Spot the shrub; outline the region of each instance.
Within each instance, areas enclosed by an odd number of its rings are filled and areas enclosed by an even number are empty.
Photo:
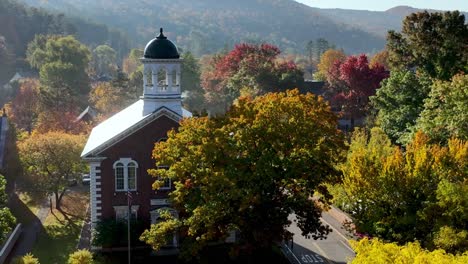
[[[39,260],[36,258],[30,253],[29,253],[25,255],[26,256],[16,258],[11,262],[14,264],[40,264]]]
[[[377,239],[369,240],[366,238],[359,241],[349,241],[356,253],[356,257],[350,264],[379,264],[394,263],[437,264],[457,264],[468,263],[468,251],[463,254],[458,255],[454,255],[447,253],[443,250],[428,251],[421,248],[421,246],[416,242],[407,244],[403,246],[399,246],[395,243],[385,243]]]
[[[79,250],[69,255],[68,264],[92,264],[94,263],[93,258],[93,256],[91,252],[85,249],[81,250]]]

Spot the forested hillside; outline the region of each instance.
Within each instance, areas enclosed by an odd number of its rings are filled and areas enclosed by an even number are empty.
[[[59,13],[55,14],[43,9],[33,8],[24,5],[13,0],[2,0],[0,3],[0,36],[4,41],[9,54],[13,59],[18,58],[24,58],[26,49],[29,42],[33,39],[36,34],[50,34],[75,35],[81,41],[91,47],[106,43],[113,47],[117,52],[119,59],[128,53],[130,46],[129,41],[125,34],[118,30],[109,29],[106,25],[94,23],[92,20],[86,20],[76,17],[65,15]]]
[[[51,0],[47,1],[35,0],[23,0],[29,4],[57,10],[65,13],[82,14],[99,22],[125,30],[142,47],[151,36],[155,35],[159,27],[164,27],[170,38],[176,40],[178,46],[191,51],[197,55],[212,53],[223,49],[241,41],[258,42],[265,41],[276,45],[286,52],[303,52],[308,41],[323,38],[350,53],[371,52],[379,50],[384,47],[384,38],[344,24],[337,23],[318,12],[314,9],[291,0],[205,0],[201,1],[181,0],[138,1],[122,0]]]

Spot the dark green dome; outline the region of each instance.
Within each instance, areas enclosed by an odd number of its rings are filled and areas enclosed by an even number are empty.
[[[161,27],[159,36],[151,40],[146,46],[144,50],[144,58],[151,59],[179,59],[180,57],[176,46],[169,40],[165,37],[163,33],[163,29]]]

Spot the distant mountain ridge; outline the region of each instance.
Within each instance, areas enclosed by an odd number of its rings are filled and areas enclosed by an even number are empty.
[[[164,0],[142,0],[138,1],[124,0],[22,0],[28,4],[67,13],[79,14],[93,20],[127,31],[138,47],[142,47],[147,41],[157,33],[159,27],[163,26],[171,39],[175,40],[180,47],[190,50],[198,55],[219,51],[241,41],[260,42],[266,41],[278,45],[283,51],[298,52],[303,52],[308,41],[323,38],[350,53],[357,53],[378,51],[384,47],[385,43],[384,38],[352,26],[336,22],[312,8],[291,0]]]
[[[313,8],[319,13],[333,20],[338,23],[347,23],[364,30],[382,37],[385,37],[388,30],[401,30],[402,22],[405,17],[411,13],[427,11],[430,12],[443,12],[445,11],[430,9],[420,9],[409,6],[397,6],[384,11],[351,10],[345,9],[327,9]],[[461,12],[467,17],[468,17],[468,12]]]
[[[323,38],[350,54],[361,53],[372,53],[384,48],[386,32],[391,29],[400,31],[402,19],[409,13],[421,10],[410,7],[400,6],[381,12],[338,9],[322,9],[310,7],[291,0],[157,0],[79,0],[22,0],[29,4],[72,14],[85,16],[89,19],[125,30],[135,42],[135,46],[142,48],[149,38],[155,36],[160,26],[164,27],[170,38],[176,41],[178,46],[199,56],[229,48],[234,44],[242,41],[257,42],[271,42],[287,52],[303,52],[308,41]]]

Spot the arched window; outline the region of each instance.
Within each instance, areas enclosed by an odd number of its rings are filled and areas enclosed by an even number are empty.
[[[114,163],[115,183],[115,191],[135,191],[137,188],[137,172],[138,164],[134,161],[129,158],[122,158]]]

